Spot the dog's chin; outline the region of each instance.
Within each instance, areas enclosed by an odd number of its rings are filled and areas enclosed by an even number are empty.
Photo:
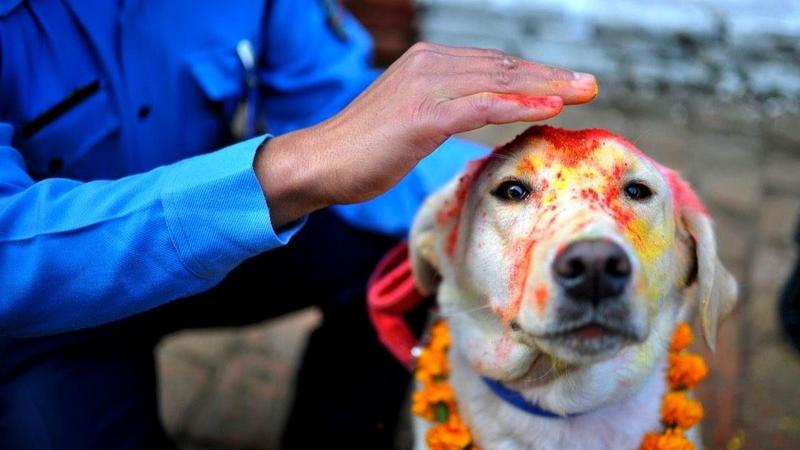
[[[590,324],[564,331],[542,335],[536,338],[536,345],[555,360],[572,365],[580,365],[602,361],[612,358],[624,347],[640,342],[639,338],[631,333],[608,328],[598,324]]]

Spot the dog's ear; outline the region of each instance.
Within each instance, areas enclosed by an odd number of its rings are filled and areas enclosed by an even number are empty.
[[[417,287],[423,295],[430,295],[435,291],[439,276],[439,257],[437,252],[440,215],[448,200],[452,198],[456,190],[457,180],[453,180],[446,186],[427,198],[415,217],[410,234],[409,250],[413,272]]]
[[[691,237],[693,254],[693,261],[696,274],[689,275],[689,282],[694,286],[695,302],[699,307],[703,333],[707,344],[711,351],[715,350],[718,327],[722,319],[729,315],[736,303],[738,288],[735,279],[723,265],[718,256],[716,239],[711,219],[697,196],[688,184],[675,171],[668,171],[667,176],[672,192],[676,210],[677,226],[682,228]]]

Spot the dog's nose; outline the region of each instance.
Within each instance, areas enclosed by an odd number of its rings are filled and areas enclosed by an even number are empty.
[[[557,282],[569,296],[576,300],[583,301],[589,301],[596,304],[604,300],[615,298],[623,293],[631,277],[631,263],[623,248],[610,240],[602,239],[594,239],[575,242],[566,247],[555,259],[553,268]]]

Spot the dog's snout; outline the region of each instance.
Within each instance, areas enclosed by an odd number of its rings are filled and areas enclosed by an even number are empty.
[[[563,288],[567,295],[576,300],[583,301],[588,301],[596,304],[604,300],[616,298],[623,293],[631,278],[631,263],[624,249],[616,243],[606,239],[595,239],[575,242],[566,247],[555,259],[553,269],[557,283]]]

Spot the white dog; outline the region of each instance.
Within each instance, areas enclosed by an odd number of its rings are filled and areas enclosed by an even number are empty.
[[[689,186],[674,172],[651,160],[624,138],[602,130],[569,131],[537,125],[483,160],[472,164],[463,175],[427,200],[413,225],[410,242],[413,271],[419,289],[427,294],[436,291],[441,314],[449,324],[452,341],[449,353],[452,384],[462,416],[471,429],[477,446],[484,450],[637,449],[646,432],[661,431],[659,408],[666,388],[664,373],[667,349],[674,327],[698,304],[705,339],[713,350],[717,325],[735,304],[737,284],[718,259],[711,220]],[[534,414],[513,404],[497,390],[517,395],[546,414]],[[414,423],[417,450],[426,449],[424,435],[429,423],[417,418]]]

